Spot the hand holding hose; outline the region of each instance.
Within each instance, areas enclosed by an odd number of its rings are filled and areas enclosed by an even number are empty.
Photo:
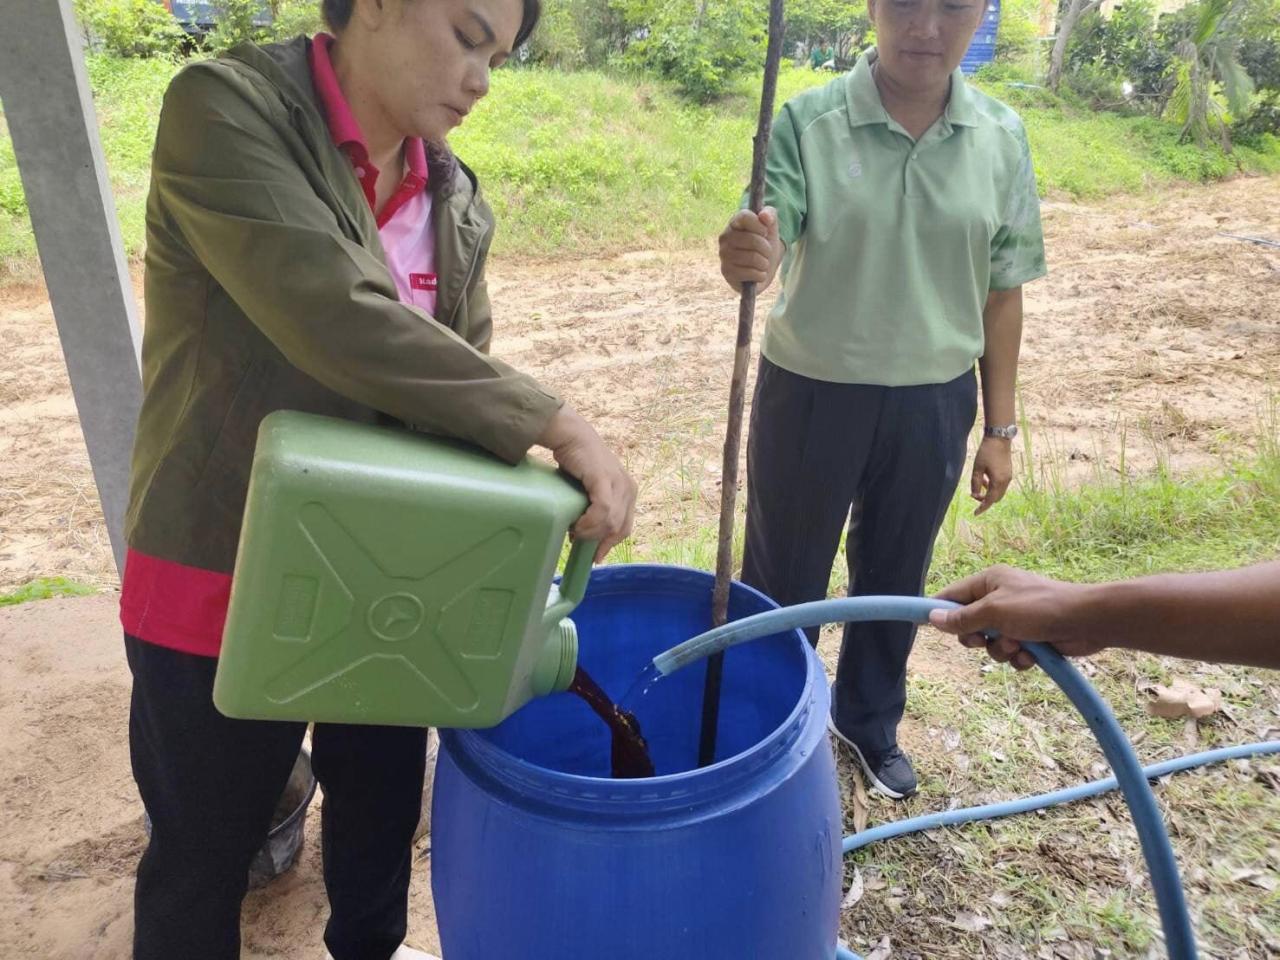
[[[1096,634],[1079,630],[1080,608],[1086,588],[1053,580],[1006,566],[997,566],[959,581],[938,594],[938,598],[966,605],[958,609],[936,610],[930,614],[930,624],[945,632],[958,635],[962,644],[972,648],[986,647],[993,660],[1009,663],[1020,671],[1035,666],[1035,660],[1019,641],[1033,639],[1049,643],[1065,656],[1087,656],[1102,650],[1106,644]]]
[[[1088,656],[1110,646],[1193,660],[1280,668],[1280,561],[1233,570],[1186,574],[1166,574],[1116,582],[1081,585],[1064,583],[1008,567],[994,567],[953,584],[937,598],[967,605],[963,609],[932,612],[930,622],[940,630],[960,636],[965,646],[987,646],[994,658],[1024,670],[1033,663],[1018,641],[1028,639],[1048,643],[1067,656]],[[995,632],[1002,637],[989,643],[984,635]]]

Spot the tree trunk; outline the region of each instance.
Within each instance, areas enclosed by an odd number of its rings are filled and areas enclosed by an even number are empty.
[[[709,0],[702,0],[697,11],[693,28],[695,33],[700,32],[708,10]]]
[[[1064,66],[1067,47],[1072,33],[1081,18],[1101,5],[1101,0],[1072,0],[1060,21],[1054,45],[1052,49],[1050,67],[1047,79],[1048,86],[1056,92],[1059,87]]]

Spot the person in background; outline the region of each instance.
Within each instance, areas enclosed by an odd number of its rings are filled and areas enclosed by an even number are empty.
[[[879,42],[849,73],[787,102],[776,121],[768,154],[766,210],[737,212],[720,238],[721,272],[735,290],[748,280],[766,288],[781,268],[782,287],[764,333],[748,443],[748,495],[743,580],[786,606],[826,597],[833,561],[845,529],[850,595],[920,593],[936,537],[961,475],[977,407],[979,365],[985,428],[971,470],[969,490],[981,513],[1002,499],[1011,480],[1016,380],[1022,328],[1022,286],[1046,273],[1036,182],[1025,130],[1014,111],[967,84],[958,67],[985,12],[980,0],[870,0],[868,8]],[[896,737],[906,700],[906,665],[916,631],[910,624],[858,624],[846,626],[833,693],[831,729],[854,750],[871,787],[895,799],[914,793],[918,780]]]
[[[1091,585],[1065,583],[1006,566],[994,567],[950,585],[937,597],[963,604],[964,608],[932,613],[931,624],[958,637],[968,647],[985,647],[993,659],[1026,670],[1035,664],[1032,655],[1021,646],[1021,641],[1045,641],[1066,656],[1088,656],[1110,647],[1203,661],[1240,664],[1280,669],[1280,561],[1230,571],[1162,575]]]
[[[446,138],[489,91],[490,73],[530,36],[540,16],[539,0],[323,0],[331,33],[263,47],[248,44],[180,71],[166,93],[158,127],[147,216],[144,395],[134,452],[121,616],[133,682],[130,721],[131,766],[153,829],[135,879],[135,960],[236,960],[240,951],[240,914],[251,859],[262,843],[303,739],[305,724],[230,720],[215,711],[212,691],[258,425],[273,410],[292,409],[369,424],[400,424],[465,440],[514,464],[535,444],[549,449],[563,470],[582,481],[591,502],[574,535],[601,542],[597,560],[630,532],[637,487],[585,419],[529,376],[488,355],[493,320],[484,271],[495,223],[474,176],[449,150]],[[421,810],[426,742],[425,729],[317,724],[312,735],[312,766],[324,792],[321,833],[324,875],[331,910],[323,938],[334,960],[382,960],[427,956],[404,945],[413,838]]]

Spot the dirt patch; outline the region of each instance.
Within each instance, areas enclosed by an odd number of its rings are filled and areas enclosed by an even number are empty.
[[[1280,238],[1280,179],[1243,179],[1148,200],[1126,199],[1093,205],[1050,203],[1044,210],[1052,276],[1028,289],[1022,396],[1038,449],[1070,478],[1166,463],[1176,470],[1194,469],[1248,449],[1262,403],[1276,392],[1280,357],[1280,251],[1218,236],[1223,232]],[[99,596],[0,610],[0,730],[0,913],[11,920],[0,934],[0,955],[45,960],[113,960],[129,954],[132,870],[143,844],[140,804],[130,776],[126,740],[128,684],[111,591]],[[713,524],[718,507],[718,477],[737,307],[708,251],[634,254],[607,261],[494,264],[490,281],[498,315],[496,351],[564,393],[624,455],[642,484],[637,555],[647,543]],[[0,290],[0,335],[7,351],[0,386],[0,590],[53,574],[111,587],[116,579],[49,305],[41,288]],[[245,957],[315,958],[326,913],[314,818],[297,869],[248,900],[245,912]],[[907,938],[925,956],[953,956],[953,948],[928,939],[950,934],[933,916],[944,905],[924,900],[894,906],[896,880],[885,874],[886,903],[904,913],[876,915],[869,931],[919,918]],[[961,689],[973,682],[975,663],[952,643],[926,633],[912,667],[918,679]],[[959,790],[951,731],[908,720],[903,735],[926,770]],[[427,949],[435,945],[427,846],[419,849],[411,902],[413,939]],[[938,839],[949,888],[963,879],[968,848]],[[1003,953],[974,938],[968,955],[1029,955]],[[1135,858],[1129,846],[1124,857],[1098,866],[1112,873]],[[822,653],[833,662],[839,636],[829,632]],[[1050,904],[1027,902],[1029,916],[1052,912]],[[899,815],[877,803],[873,820]]]
[[[1248,448],[1265,399],[1276,391],[1280,357],[1280,250],[1219,236],[1224,233],[1280,238],[1280,178],[1242,178],[1224,184],[1171,192],[1156,199],[1120,199],[1098,204],[1047,203],[1045,221],[1051,276],[1029,286],[1021,395],[1032,429],[1038,470],[1050,464],[1071,478],[1165,463],[1177,471],[1202,466]],[[720,461],[737,308],[709,250],[634,253],[606,261],[493,264],[490,281],[498,319],[495,352],[561,390],[627,459],[643,486],[636,544],[711,524],[718,510]],[[0,512],[6,537],[0,545],[0,588],[54,573],[105,586],[114,582],[107,541],[48,302],[40,288],[27,286],[0,293],[0,336],[9,356],[0,377]]]
[[[0,748],[0,910],[7,921],[0,933],[0,956],[37,960],[122,960],[130,954],[133,874],[145,844],[142,808],[130,773],[127,742],[129,683],[113,593],[93,597],[43,601],[0,610],[0,634],[4,639],[4,655],[0,660],[0,729],[6,731]],[[327,914],[318,841],[319,794],[307,816],[306,843],[294,870],[248,897],[244,912],[244,955],[245,959],[312,960],[323,956],[322,933]],[[418,847],[411,898],[410,942],[435,950],[435,918],[430,896],[429,839]]]

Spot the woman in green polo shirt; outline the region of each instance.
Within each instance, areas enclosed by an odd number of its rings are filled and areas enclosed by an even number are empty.
[[[781,265],[783,284],[764,336],[749,439],[747,524],[743,579],[785,605],[823,598],[846,522],[850,594],[915,594],[922,591],[935,539],[961,474],[977,409],[978,362],[986,428],[971,471],[971,492],[981,513],[1001,499],[1011,481],[1016,375],[1022,328],[1022,285],[1045,274],[1038,199],[1029,148],[1021,122],[1012,110],[966,84],[958,66],[985,12],[980,0],[868,0],[879,44],[846,75],[788,101],[776,121],[768,159],[767,208],[758,215],[740,210],[720,237],[721,271],[736,290],[747,280],[767,287]],[[905,703],[906,662],[915,636],[910,624],[847,625],[833,695],[831,729],[854,749],[873,788],[896,799],[915,792],[916,777],[896,738]]]

